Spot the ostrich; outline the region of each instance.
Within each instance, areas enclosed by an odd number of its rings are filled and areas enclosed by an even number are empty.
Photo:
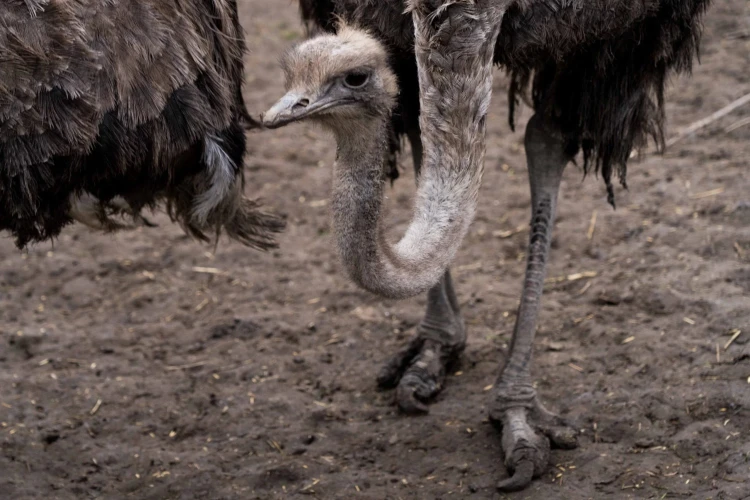
[[[178,221],[189,234],[204,240],[222,231],[246,245],[262,249],[275,246],[271,235],[284,227],[280,218],[262,211],[258,202],[243,197],[243,160],[245,148],[245,129],[258,126],[246,112],[242,96],[244,38],[237,14],[236,0],[161,0],[123,1],[83,0],[4,0],[0,9],[0,229],[12,233],[19,247],[56,237],[64,226],[76,220],[98,229],[111,230],[148,222],[138,214],[145,207],[164,202],[172,219]]]
[[[427,411],[426,403],[442,389],[447,368],[463,351],[467,337],[448,267],[474,213],[481,158],[474,156],[453,157],[453,140],[472,140],[466,100],[484,91],[476,75],[454,74],[458,90],[437,89],[429,67],[446,57],[423,38],[435,20],[483,2],[423,1],[417,9],[405,0],[301,0],[302,17],[312,29],[339,33],[339,38],[323,37],[301,44],[286,60],[288,94],[263,117],[269,127],[307,119],[317,120],[333,130],[338,143],[332,208],[340,253],[351,278],[362,287],[387,298],[402,298],[428,291],[427,310],[414,339],[385,365],[377,380],[382,387],[396,387],[397,404],[406,412]],[[539,401],[531,379],[532,351],[563,168],[582,150],[584,171],[595,170],[604,179],[609,203],[614,205],[613,175],[626,187],[626,163],[633,149],[644,146],[650,137],[663,146],[663,95],[666,78],[671,71],[689,71],[700,38],[700,20],[709,0],[665,0],[584,2],[580,0],[492,0],[499,29],[493,60],[510,72],[510,124],[517,104],[530,86],[534,112],[524,133],[531,195],[531,227],[524,284],[508,356],[492,389],[489,410],[491,420],[502,426],[502,445],[510,477],[497,485],[502,490],[522,489],[546,469],[551,443],[564,448],[576,447],[576,433]],[[400,134],[411,142],[419,184],[414,217],[402,241],[388,248],[378,226],[382,192],[381,165],[392,165]],[[480,40],[465,40],[459,28],[449,22],[440,28],[444,52],[463,51]],[[338,28],[339,21],[368,31],[382,45],[353,43],[351,28]],[[426,3],[438,4],[430,18],[415,16]],[[391,89],[394,74],[401,90],[397,96]],[[441,95],[447,108],[439,108],[433,101]]]

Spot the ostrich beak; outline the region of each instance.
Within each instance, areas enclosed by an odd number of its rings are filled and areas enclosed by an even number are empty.
[[[271,129],[279,128],[294,122],[306,119],[318,114],[326,110],[348,102],[348,100],[326,95],[312,97],[308,94],[298,91],[290,91],[285,95],[267,111],[261,115],[261,120],[263,127]]]

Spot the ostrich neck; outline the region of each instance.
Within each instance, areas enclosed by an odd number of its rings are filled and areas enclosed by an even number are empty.
[[[362,117],[336,129],[338,153],[334,174],[332,209],[339,250],[350,277],[363,288],[387,298],[405,298],[424,292],[439,281],[455,255],[474,217],[483,170],[485,146],[485,122],[492,90],[492,60],[505,2],[488,2],[480,8],[467,0],[462,2],[448,2],[445,7],[432,12],[427,2],[413,2],[415,33],[415,48],[420,86],[420,124],[423,147],[423,164],[411,222],[401,240],[394,245],[387,243],[384,233],[382,204],[384,184],[383,167],[387,149],[386,132],[387,118]]]
[[[469,141],[465,143],[452,133],[436,131],[423,134],[423,141],[433,148],[425,150],[425,164],[418,188],[413,218],[404,236],[393,246],[385,238],[383,200],[385,185],[384,166],[388,152],[387,131],[387,117],[370,119],[346,127],[336,134],[338,148],[334,171],[332,201],[333,223],[340,255],[350,277],[360,286],[376,294],[389,298],[405,298],[424,292],[438,281],[454,256],[474,216],[478,188],[481,181],[483,143],[471,134],[463,134]],[[457,160],[448,176],[445,171],[447,156]],[[450,154],[443,149],[452,142],[457,147]],[[440,169],[429,162],[441,162]]]

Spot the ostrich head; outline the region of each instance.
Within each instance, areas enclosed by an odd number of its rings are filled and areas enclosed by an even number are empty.
[[[388,64],[387,52],[377,40],[365,32],[346,26],[341,26],[337,35],[324,35],[305,41],[288,52],[281,61],[286,77],[287,94],[262,116],[263,124],[269,128],[277,128],[293,122],[308,119],[320,123],[335,132],[347,130],[357,122],[370,118],[381,119],[392,111],[398,91],[397,81]]]
[[[420,134],[424,147],[421,173],[412,219],[403,237],[395,244],[389,243],[385,230],[383,199],[385,183],[384,169],[390,154],[390,116],[398,94],[396,78],[388,66],[387,52],[377,40],[364,32],[343,25],[336,36],[321,36],[300,44],[284,58],[287,94],[264,115],[263,122],[268,127],[273,128],[309,118],[332,131],[337,141],[337,153],[333,168],[331,198],[332,226],[341,258],[350,277],[363,288],[387,298],[406,298],[428,290],[444,276],[464,237],[475,214],[484,161],[485,125],[492,87],[493,53],[505,2],[497,0],[409,0],[415,28],[415,53],[420,86]]]

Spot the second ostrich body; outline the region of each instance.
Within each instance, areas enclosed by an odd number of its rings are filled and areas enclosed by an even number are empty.
[[[514,475],[498,485],[502,489],[520,489],[546,469],[551,441],[562,448],[576,446],[575,433],[543,407],[532,384],[531,359],[562,170],[582,150],[586,168],[598,169],[606,184],[609,201],[614,204],[613,174],[625,184],[625,164],[633,148],[643,145],[649,135],[662,142],[664,83],[669,70],[688,70],[696,49],[705,0],[650,0],[635,3],[623,0],[597,2],[536,0],[493,0],[498,36],[493,60],[511,70],[511,120],[516,101],[531,81],[535,114],[527,123],[525,143],[531,192],[531,225],[526,274],[510,351],[491,394],[490,417],[502,425],[506,465]],[[349,242],[340,249],[350,275],[361,286],[386,297],[406,297],[429,289],[426,313],[411,344],[389,362],[379,376],[380,385],[397,387],[398,406],[407,411],[425,411],[426,401],[442,389],[447,366],[463,351],[467,338],[447,266],[475,211],[475,185],[482,168],[467,160],[466,165],[475,175],[441,176],[451,168],[439,168],[441,144],[474,133],[469,124],[460,118],[462,103],[471,101],[472,89],[482,89],[478,81],[447,66],[457,87],[453,92],[437,92],[425,68],[444,57],[423,39],[425,18],[412,19],[414,11],[405,0],[364,1],[352,0],[302,0],[303,17],[318,27],[334,32],[335,15],[367,30],[388,49],[388,62],[399,82],[400,95],[385,92],[387,102],[396,101],[394,112],[382,118],[379,129],[361,130],[350,122],[335,133],[339,143],[338,158],[366,162],[373,155],[341,144],[349,141],[365,148],[378,136],[379,163],[366,172],[380,189],[368,188],[344,198],[350,203],[342,206],[334,195],[334,218],[365,220],[365,224],[334,224],[339,241]],[[343,57],[340,45],[301,45],[296,51],[310,57],[312,64],[287,66],[288,85],[305,89],[307,94],[289,96],[285,115],[283,99],[265,118],[272,125],[316,117],[325,123],[335,107],[345,111],[348,118],[371,116],[375,80],[366,80],[358,91],[369,99],[327,103],[323,112],[316,106],[340,73],[308,78],[319,59]],[[392,249],[384,245],[377,225],[361,215],[379,216],[383,177],[396,146],[391,138],[402,132],[411,140],[419,186],[414,218],[403,240]],[[443,42],[459,52],[472,44],[446,27]],[[352,191],[362,187],[361,171],[351,167],[344,178]],[[463,7],[446,2],[426,2],[445,15]],[[419,234],[428,236],[408,253],[402,243]],[[407,264],[393,270],[372,265],[383,259]],[[450,95],[443,110],[431,105],[434,95]],[[420,219],[437,223],[435,233],[419,227]],[[358,233],[363,246],[351,245]],[[360,62],[368,47],[358,49]],[[377,48],[383,66],[384,48]],[[421,219],[423,213],[433,213],[432,219]],[[369,66],[364,64],[358,72],[364,74]]]
[[[205,239],[221,230],[240,242],[262,249],[276,245],[271,235],[283,228],[283,220],[259,210],[257,202],[243,198],[245,141],[245,129],[255,123],[248,116],[242,97],[244,39],[235,0],[153,0],[131,1],[80,0],[4,0],[0,6],[0,229],[13,233],[19,246],[56,237],[64,226],[76,220],[98,229],[114,230],[125,225],[114,216],[127,215],[139,220],[140,209],[165,201],[170,213],[192,235]]]

